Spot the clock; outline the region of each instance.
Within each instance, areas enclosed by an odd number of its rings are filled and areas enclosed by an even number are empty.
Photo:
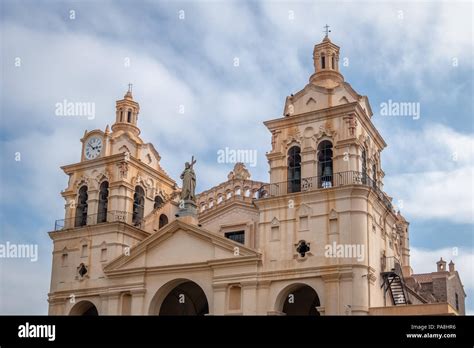
[[[102,148],[102,139],[99,137],[90,137],[86,142],[86,143],[84,151],[85,158],[89,160],[98,157],[101,152]]]

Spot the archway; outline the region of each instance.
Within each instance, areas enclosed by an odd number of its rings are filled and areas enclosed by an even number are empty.
[[[164,285],[157,293],[152,301],[150,309],[150,314],[156,314],[166,316],[174,315],[178,316],[185,315],[204,315],[209,313],[209,308],[208,301],[204,292],[200,286],[194,282],[186,279],[179,279]]]
[[[305,284],[293,284],[285,289],[280,296],[280,311],[289,316],[318,316],[320,315],[316,307],[320,306],[320,300],[315,290],[311,287]]]
[[[80,301],[74,305],[70,311],[69,315],[84,316],[99,316],[98,311],[96,307],[92,302],[88,301]]]

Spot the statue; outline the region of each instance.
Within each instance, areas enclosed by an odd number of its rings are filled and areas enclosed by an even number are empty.
[[[193,168],[193,166],[196,162],[193,155],[191,163],[187,162],[185,164],[185,168],[183,172],[180,177],[183,181],[182,191],[180,198],[185,201],[195,201],[196,178]]]

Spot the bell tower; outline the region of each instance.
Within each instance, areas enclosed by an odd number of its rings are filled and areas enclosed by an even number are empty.
[[[112,131],[116,131],[121,130],[130,132],[136,136],[140,135],[140,130],[137,126],[138,115],[139,111],[139,104],[133,100],[132,91],[132,84],[129,84],[129,87],[123,99],[116,101],[116,120],[112,127]]]
[[[335,45],[329,38],[328,32],[329,34],[328,26],[326,26],[326,34],[322,42],[314,46],[313,55],[313,61],[315,72],[310,78],[310,82],[317,86],[328,87],[334,86],[344,81],[343,75],[339,72],[339,46]]]

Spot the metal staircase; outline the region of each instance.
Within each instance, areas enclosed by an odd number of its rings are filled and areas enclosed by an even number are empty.
[[[384,288],[384,294],[389,291],[394,305],[404,305],[409,304],[409,301],[404,281],[401,267],[399,261],[394,257],[384,257],[384,263],[385,265],[384,270],[381,274],[383,281],[382,287]]]

